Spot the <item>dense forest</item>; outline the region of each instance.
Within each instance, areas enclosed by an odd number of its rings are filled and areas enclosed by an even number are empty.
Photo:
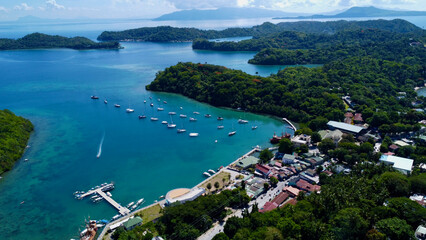
[[[328,63],[321,67],[313,68],[299,67],[287,68],[269,77],[263,77],[251,75],[238,70],[232,70],[225,67],[206,64],[182,63],[170,67],[158,73],[154,81],[146,87],[148,90],[178,93],[191,98],[217,106],[221,106],[244,109],[251,112],[264,113],[287,118],[299,122],[322,126],[329,120],[341,121],[345,108],[341,97],[349,93],[354,104],[355,111],[362,112],[365,118],[372,126],[377,127],[386,124],[402,123],[412,125],[424,118],[424,113],[410,111],[411,101],[417,96],[412,88],[423,84],[425,77],[425,68],[418,65],[408,65],[395,62],[364,57],[354,57],[343,61],[335,61]],[[406,97],[400,99],[396,97],[400,91],[406,91]]]
[[[367,29],[371,28],[384,30],[397,33],[417,33],[423,30],[404,20],[395,19],[390,21],[382,20],[356,21],[342,21],[318,22],[312,21],[290,22],[285,22],[274,24],[268,22],[249,28],[229,28],[221,31],[213,30],[202,30],[194,28],[179,28],[167,26],[151,27],[146,27],[121,31],[103,31],[97,40],[104,41],[148,41],[157,42],[192,41],[199,38],[208,39],[231,37],[241,37],[246,36],[261,37],[266,35],[275,34],[285,31],[296,31],[305,33],[326,34],[332,34],[344,30],[348,30]]]
[[[14,162],[18,160],[22,155],[26,147],[30,134],[33,130],[33,124],[28,120],[17,116],[8,110],[0,110],[0,173],[9,170],[13,167]]]
[[[120,48],[120,44],[117,42],[99,42],[101,43],[94,42],[84,37],[77,37],[69,38],[55,35],[55,36],[38,33],[34,33],[15,40],[13,39],[0,38],[0,50],[32,49],[43,48],[67,48],[79,50],[92,49],[116,49]]]

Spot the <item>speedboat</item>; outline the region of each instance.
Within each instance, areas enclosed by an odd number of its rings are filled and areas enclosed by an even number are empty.
[[[120,105],[118,104],[114,104],[114,107],[119,108],[120,108]]]
[[[134,111],[134,109],[128,108],[126,110],[127,113],[133,113]]]
[[[197,119],[191,117],[190,116],[189,121],[197,121]]]
[[[168,124],[167,127],[170,128],[175,128],[176,126],[176,124],[170,123],[172,124]]]
[[[105,99],[104,102],[106,104],[109,102]]]
[[[181,114],[178,116],[181,118],[187,118],[187,115]]]
[[[165,197],[166,196],[162,195],[158,198],[160,199],[164,199]]]
[[[150,103],[150,106],[153,107],[155,105],[152,103]]]
[[[205,172],[203,172],[203,175],[207,177],[211,177],[211,175],[209,173]]]
[[[192,137],[198,137],[199,135],[199,133],[190,133],[189,136]]]
[[[148,101],[144,100],[144,104],[145,103]]]
[[[225,127],[222,125],[220,125],[216,128],[219,129],[223,129]]]
[[[160,102],[161,101],[160,98],[156,99]]]
[[[136,204],[138,205],[141,204],[144,200],[144,198],[142,198],[138,200]]]
[[[139,115],[138,118],[141,119],[145,119],[147,117],[144,115]]]
[[[252,130],[258,129],[257,128],[257,126],[252,126]]]
[[[131,207],[134,203],[135,202],[133,202],[129,203],[126,207],[128,208]]]
[[[170,112],[167,114],[172,115],[176,115],[176,112]]]
[[[163,121],[160,123],[164,124],[168,124],[168,122],[167,121]]]
[[[120,216],[122,215],[118,214],[114,216],[113,215],[112,220],[116,220],[116,219],[120,218]]]
[[[167,101],[163,101],[164,104],[167,104]]]
[[[177,129],[177,132],[180,133],[186,132],[186,129]]]
[[[197,112],[192,112],[195,114],[199,115],[201,113]]]
[[[228,136],[232,136],[236,134],[236,131],[231,131],[233,132],[230,132],[229,131]]]
[[[158,118],[152,117],[149,119],[152,121],[158,121]]]
[[[223,117],[217,117],[218,122],[219,121],[223,120]]]
[[[156,109],[159,111],[163,111],[164,109],[165,108],[160,108],[160,107]]]
[[[93,96],[92,94],[91,99],[99,99],[99,97],[94,95]]]
[[[215,174],[216,172],[214,170],[210,169],[207,171],[212,174]]]
[[[238,123],[243,124],[245,124],[249,122],[246,120],[240,119],[239,118]]]
[[[210,118],[212,116],[209,114],[205,114],[206,119],[207,118]]]

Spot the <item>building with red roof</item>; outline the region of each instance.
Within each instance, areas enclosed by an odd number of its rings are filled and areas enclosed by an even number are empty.
[[[307,181],[303,179],[300,179],[296,184],[296,185],[299,189],[304,190],[310,192],[320,191],[321,187],[318,185],[313,185],[311,184]]]

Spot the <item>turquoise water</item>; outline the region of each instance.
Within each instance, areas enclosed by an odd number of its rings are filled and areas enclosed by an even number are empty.
[[[106,203],[93,204],[87,200],[79,201],[73,198],[72,193],[77,190],[85,190],[104,182],[115,181],[116,189],[111,193],[117,202],[124,204],[145,197],[148,205],[171,189],[178,187],[192,187],[202,180],[202,172],[227,164],[251,149],[255,145],[267,146],[268,139],[275,132],[289,131],[283,123],[269,117],[216,108],[173,94],[147,92],[144,87],[155,78],[156,72],[176,63],[188,61],[217,64],[264,76],[274,73],[284,66],[257,66],[246,63],[255,54],[251,52],[228,52],[192,51],[190,43],[123,43],[125,50],[79,51],[58,49],[42,50],[0,51],[0,109],[6,108],[31,120],[35,125],[35,131],[30,140],[30,147],[22,158],[28,158],[29,162],[19,161],[11,171],[3,175],[0,181],[0,239],[68,239],[76,236],[85,218],[99,219],[112,217],[117,212]],[[107,26],[124,29],[130,25],[116,23],[87,25],[14,26],[2,23],[0,27],[0,37],[20,37],[24,33],[49,29],[48,33],[62,34],[67,36],[80,35],[95,38]],[[179,126],[183,126],[190,132],[195,131],[201,134],[198,138],[191,138],[186,134],[177,134],[175,130],[168,129],[159,122],[138,119],[137,115],[145,112],[148,117],[154,115],[163,120],[169,120],[168,111],[181,112],[190,116],[193,111],[199,111],[198,122],[181,121],[176,115],[173,121]],[[154,104],[165,108],[165,112],[156,112],[142,102],[146,99],[149,103],[149,95],[154,99]],[[218,130],[216,116],[224,117],[225,130]],[[105,135],[101,158],[96,158],[101,138]],[[251,124],[241,125],[236,123],[238,118],[248,119]],[[135,109],[135,113],[127,114],[124,109],[130,106]],[[237,134],[231,138],[226,135],[232,129],[237,130]],[[89,99],[93,93],[101,97],[96,101]],[[215,24],[217,28],[227,26],[228,22]],[[122,104],[122,109],[113,108],[114,103]],[[198,27],[214,25],[209,23],[199,23]],[[160,104],[157,99],[166,100],[169,104]],[[214,115],[209,119],[202,117],[206,113]],[[251,130],[252,123],[259,126],[257,130]],[[105,97],[109,102],[106,106],[102,101]]]

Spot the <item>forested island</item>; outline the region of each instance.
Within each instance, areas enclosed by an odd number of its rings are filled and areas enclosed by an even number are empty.
[[[28,120],[17,116],[9,110],[0,110],[0,174],[11,169],[16,161],[21,158],[27,145],[28,140],[33,129],[32,123]]]
[[[285,31],[296,31],[306,33],[321,33],[332,34],[345,29],[366,29],[371,28],[391,31],[400,33],[415,32],[421,31],[421,29],[410,23],[403,20],[398,19],[390,21],[380,20],[356,21],[343,21],[317,22],[313,21],[293,22],[285,22],[274,24],[268,22],[249,28],[229,28],[221,31],[215,30],[202,30],[194,28],[180,28],[167,26],[151,27],[146,27],[121,31],[104,31],[97,39],[100,41],[141,41],[164,42],[173,42],[192,41],[199,38],[208,39],[251,36],[256,37],[263,37],[270,34],[276,34]]]
[[[77,37],[69,38],[61,36],[55,35],[55,36],[39,33],[33,33],[18,39],[14,39],[0,38],[0,50],[8,50],[27,49],[62,48],[67,48],[79,50],[98,49],[116,49],[120,48],[120,44],[117,42],[95,42],[91,40],[84,37]]]

